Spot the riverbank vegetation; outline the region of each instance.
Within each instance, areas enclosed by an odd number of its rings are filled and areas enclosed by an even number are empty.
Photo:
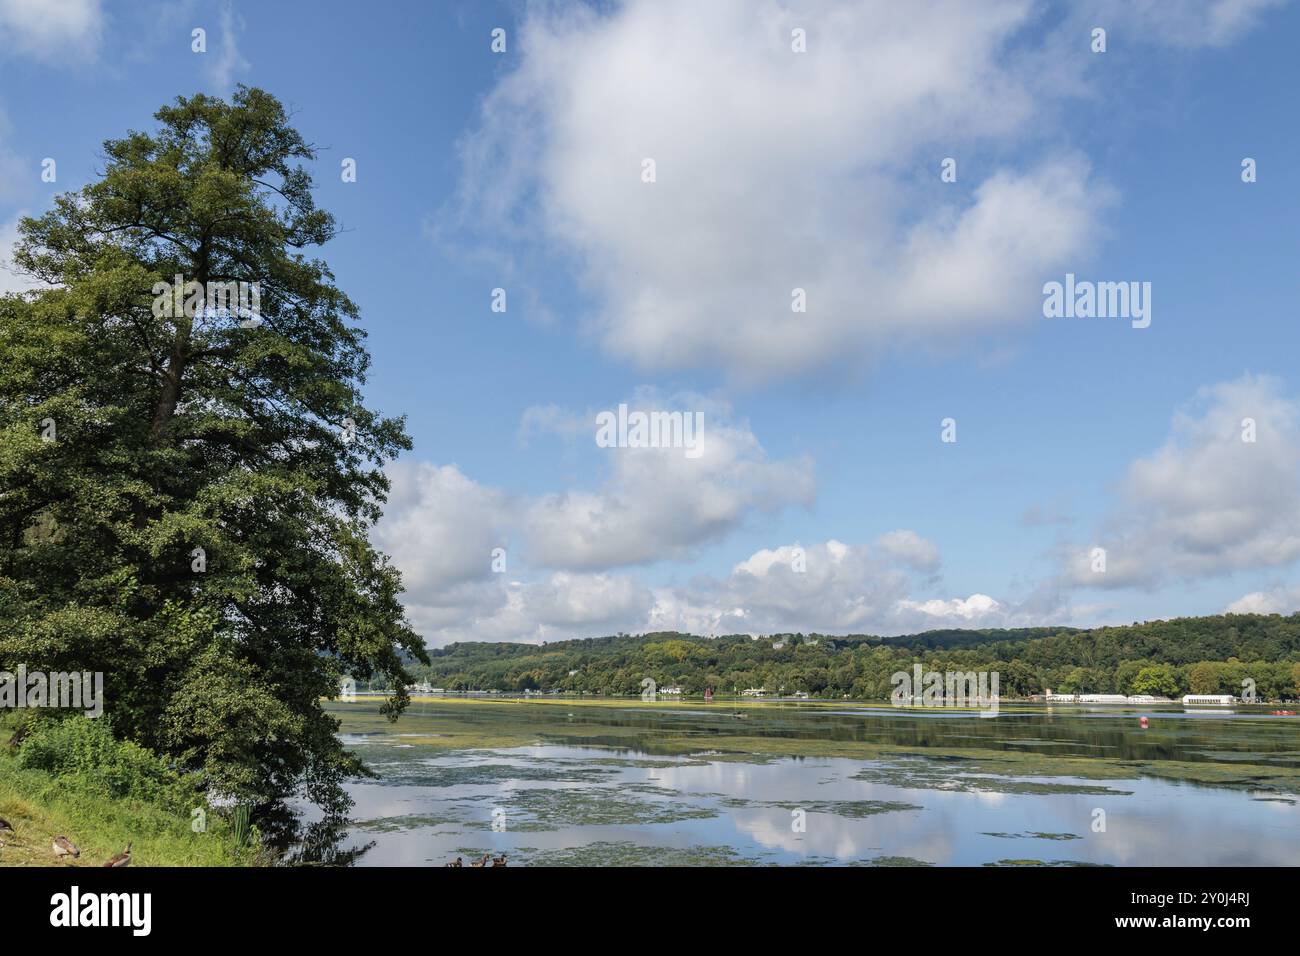
[[[0,671],[100,674],[113,733],[188,773],[199,773],[212,796],[269,811],[300,795],[334,812],[347,805],[341,782],[366,770],[342,745],[319,701],[338,692],[342,674],[378,675],[394,690],[387,708],[395,717],[406,703],[404,661],[424,659],[423,643],[406,623],[398,572],[367,540],[389,490],[383,466],[411,445],[402,421],[366,407],[362,390],[369,362],[357,308],[314,252],[338,232],[333,217],[315,205],[309,168],[316,154],[271,94],[241,86],[228,100],[201,94],[179,98],[154,113],[155,124],[104,143],[102,174],[18,224],[13,264],[36,281],[34,291],[0,296]],[[251,287],[260,294],[234,310],[230,290]]]
[[[261,848],[256,828],[248,825],[246,815],[233,809],[224,812],[207,807],[195,777],[179,773],[160,757],[135,744],[114,739],[107,721],[75,716],[41,721],[19,748],[0,748],[0,816],[14,829],[0,834],[0,866],[98,866],[131,844],[133,865],[162,866],[239,866],[270,862],[272,857]],[[56,859],[51,846],[55,836],[66,836],[80,851],[79,858]],[[21,721],[11,714],[0,724],[0,739],[8,740]]]

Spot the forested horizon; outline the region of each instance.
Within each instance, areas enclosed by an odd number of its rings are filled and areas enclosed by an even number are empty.
[[[536,644],[460,642],[429,651],[431,663],[410,668],[416,678],[447,690],[520,692],[530,690],[619,695],[640,693],[647,676],[660,687],[680,685],[685,695],[702,694],[707,686],[722,694],[750,687],[829,698],[887,699],[891,674],[920,662],[927,670],[997,670],[1003,696],[1024,696],[1045,691],[1174,695],[1186,693],[1242,693],[1242,680],[1253,680],[1260,698],[1270,699],[1300,695],[1300,616],[1231,614],[1173,619],[1094,628],[945,629],[900,636],[800,634],[700,636],[677,632],[620,634]]]

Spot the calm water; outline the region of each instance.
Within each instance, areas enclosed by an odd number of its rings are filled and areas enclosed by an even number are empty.
[[[551,704],[474,704],[421,701],[394,726],[375,716],[373,702],[337,705],[345,741],[380,777],[348,786],[356,804],[341,846],[361,851],[356,865],[441,865],[455,858],[507,853],[511,865],[930,864],[1286,865],[1300,862],[1300,719],[1145,710],[1151,729],[1140,729],[1137,711],[1064,709],[1004,714],[992,720],[962,714],[793,706],[751,707],[737,720],[730,705],[633,707]]]

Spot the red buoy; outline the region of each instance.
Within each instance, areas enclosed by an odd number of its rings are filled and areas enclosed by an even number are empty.
[[[1140,717],[1140,725],[1143,729],[1147,729],[1149,724],[1148,718],[1145,716]]]

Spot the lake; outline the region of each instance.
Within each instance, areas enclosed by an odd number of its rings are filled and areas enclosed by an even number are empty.
[[[358,865],[429,866],[505,852],[511,865],[1289,865],[1300,861],[1300,718],[1271,717],[1263,707],[1196,714],[1174,705],[1161,708],[1005,705],[993,720],[972,713],[819,702],[713,704],[592,700],[417,699],[395,725],[377,714],[377,700],[327,704],[342,721],[341,738],[379,777],[347,785],[356,805],[340,843]]]

